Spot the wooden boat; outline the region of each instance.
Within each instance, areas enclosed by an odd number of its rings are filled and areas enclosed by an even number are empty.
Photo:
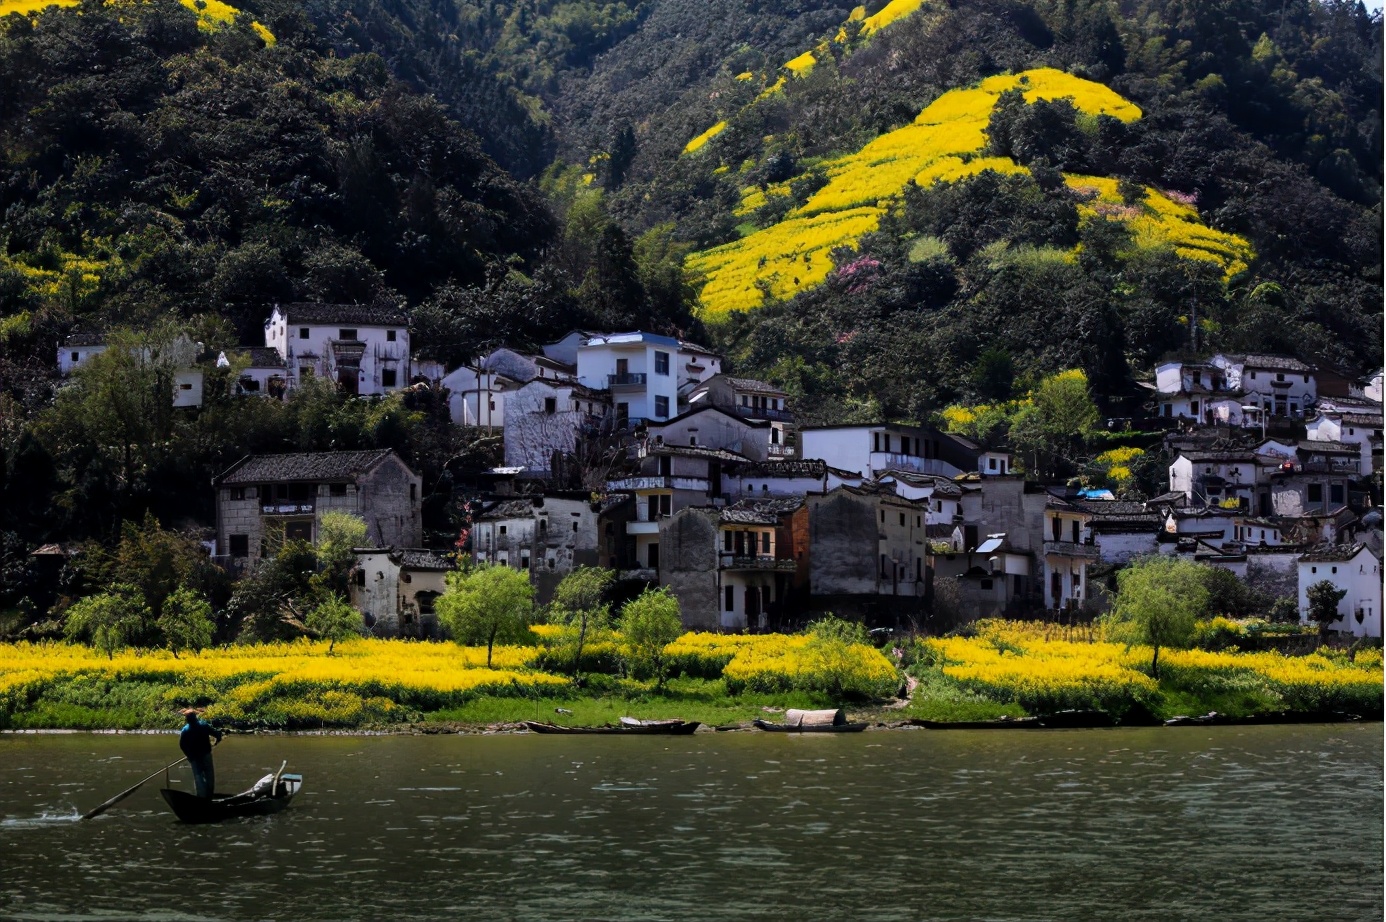
[[[803,733],[839,733],[860,732],[867,728],[868,722],[849,722],[834,724],[805,724],[773,723],[756,718],[753,722],[758,729],[774,732]]]
[[[270,815],[284,810],[302,787],[303,780],[300,774],[284,774],[282,765],[279,771],[265,776],[248,790],[239,794],[226,796],[215,795],[211,798],[201,798],[185,791],[163,788],[161,794],[180,820],[187,823],[212,823],[234,818]]]
[[[670,720],[652,720],[644,721],[631,718],[621,718],[621,724],[616,726],[570,727],[532,721],[523,721],[526,727],[535,733],[551,734],[660,735],[689,735],[695,732],[700,724],[696,721]]]

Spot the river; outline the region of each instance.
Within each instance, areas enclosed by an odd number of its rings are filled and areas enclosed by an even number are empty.
[[[1383,908],[1383,730],[1381,724],[1058,731],[907,731],[799,737],[746,732],[638,738],[529,736],[229,737],[216,753],[219,790],[241,789],[285,760],[306,778],[304,792],[282,815],[197,827],[178,824],[158,797],[159,778],[101,817],[79,822],[77,816],[178,756],[172,736],[0,735],[0,918],[82,920],[665,919],[950,920],[1380,920]],[[181,788],[192,787],[185,768],[172,774]]]

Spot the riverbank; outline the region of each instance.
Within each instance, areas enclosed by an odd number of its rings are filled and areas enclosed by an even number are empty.
[[[1099,635],[1046,625],[990,621],[968,637],[915,639],[884,651],[860,644],[817,645],[803,636],[688,634],[666,648],[668,682],[620,675],[619,638],[606,637],[583,651],[581,678],[574,680],[556,635],[538,636],[535,645],[497,648],[488,669],[485,649],[446,644],[364,639],[336,645],[308,642],[222,648],[177,658],[166,652],[127,652],[108,658],[84,647],[65,644],[0,645],[0,729],[173,729],[184,706],[204,707],[207,718],[228,729],[423,733],[496,732],[529,719],[578,726],[614,724],[622,717],[693,719],[709,727],[746,726],[788,708],[846,707],[853,718],[877,724],[1018,722],[1059,712],[1100,712],[1099,722],[1145,726],[1214,712],[1227,721],[1326,719],[1338,714],[1379,720],[1382,712],[1381,650],[1319,651],[1303,656],[1229,650],[1163,651],[1158,678],[1151,671],[1152,650],[1106,642]]]

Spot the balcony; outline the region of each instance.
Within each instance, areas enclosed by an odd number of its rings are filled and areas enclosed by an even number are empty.
[[[626,535],[658,535],[659,531],[659,523],[658,518],[652,520],[642,519],[635,521],[630,521],[626,523]]]
[[[631,388],[645,388],[648,377],[646,373],[621,373],[607,375],[608,389]]]
[[[868,458],[872,471],[881,471],[893,469],[916,473],[951,477],[959,472],[959,468],[938,459],[928,459],[912,455],[873,451]]]
[[[768,456],[773,459],[792,459],[798,456],[797,446],[780,444],[770,444],[768,447]]]
[[[1302,471],[1306,473],[1318,473],[1348,475],[1359,475],[1361,465],[1360,460],[1345,460],[1304,462],[1301,466]]]
[[[768,556],[739,556],[728,554],[721,554],[719,560],[719,568],[723,570],[764,570],[790,572],[796,571],[797,563],[791,559],[784,559]]]
[[[633,492],[663,490],[688,490],[706,493],[710,487],[710,481],[705,477],[665,476],[653,476],[631,477],[607,482],[607,491],[612,492]]]
[[[1058,541],[1046,541],[1043,545],[1043,553],[1047,556],[1058,556],[1091,560],[1098,560],[1100,556],[1099,548],[1092,544],[1080,544],[1072,542]]]
[[[261,515],[266,516],[280,516],[313,515],[315,510],[315,502],[309,499],[296,501],[281,501],[261,504]]]

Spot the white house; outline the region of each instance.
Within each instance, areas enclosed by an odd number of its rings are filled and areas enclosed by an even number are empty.
[[[704,380],[720,372],[720,359],[701,347],[670,337],[637,331],[591,335],[574,333],[545,349],[545,354],[562,361],[573,351],[578,382],[594,390],[610,390],[616,418],[634,425],[639,421],[671,419],[678,414],[681,388]],[[576,349],[568,348],[576,341]]]
[[[202,349],[201,343],[195,343],[183,332],[165,344],[147,344],[140,349],[143,361],[168,359],[175,368],[171,385],[173,406],[177,408],[193,408],[202,406],[204,393],[204,371],[195,364]],[[102,334],[83,333],[70,335],[59,348],[57,353],[58,367],[61,374],[68,375],[97,355],[108,350],[107,338]]]
[[[1363,544],[1324,546],[1302,555],[1298,562],[1299,605],[1302,620],[1307,622],[1309,609],[1308,588],[1315,583],[1326,580],[1346,593],[1338,604],[1339,619],[1329,629],[1359,637],[1382,638],[1382,576],[1381,561]]]
[[[1365,477],[1371,475],[1374,469],[1373,446],[1380,448],[1383,429],[1383,416],[1379,409],[1374,413],[1366,412],[1322,411],[1305,425],[1309,440],[1358,445],[1360,450],[1360,474]]]
[[[965,472],[978,471],[983,452],[974,445],[932,428],[880,423],[804,427],[800,433],[801,458],[823,460],[830,466],[843,470],[855,471],[867,478],[889,470],[953,477]]]
[[[1210,504],[1236,504],[1245,501],[1248,508],[1256,486],[1258,468],[1255,452],[1248,450],[1189,450],[1181,453],[1169,467],[1169,491],[1183,493],[1190,499]]]
[[[647,426],[647,442],[649,446],[667,445],[724,449],[744,456],[754,461],[766,461],[772,458],[771,448],[774,431],[769,420],[746,418],[714,405],[698,405],[694,409],[663,422],[650,421]]]
[[[410,367],[410,342],[406,316],[402,310],[390,305],[295,303],[275,306],[265,326],[265,345],[277,350],[287,366],[289,387],[296,387],[309,377],[324,377],[335,382],[344,392],[354,395],[383,395],[407,386]]]
[[[107,347],[105,334],[96,333],[76,333],[67,337],[60,345],[57,352],[57,363],[60,374],[67,376],[76,368],[93,356],[105,351]]]
[[[1209,359],[1209,364],[1222,370],[1227,390],[1243,393],[1245,404],[1263,407],[1275,416],[1300,418],[1317,398],[1317,384],[1313,369],[1301,361],[1288,356],[1261,354],[1236,355],[1218,354]]]
[[[769,455],[774,458],[791,458],[796,456],[797,438],[794,417],[788,406],[788,395],[782,390],[762,381],[719,374],[693,386],[687,393],[686,404],[689,410],[710,406],[749,420],[766,421],[771,427],[769,435]]]
[[[504,403],[504,453],[506,466],[524,467],[531,474],[542,474],[550,471],[554,455],[573,455],[583,437],[600,435],[610,411],[606,396],[570,380],[536,378],[510,392]]]
[[[845,484],[859,488],[863,480],[859,474],[833,469],[820,459],[807,460],[775,460],[739,465],[724,483],[729,495],[739,498],[752,499],[772,497],[800,496],[812,492],[825,493]]]
[[[219,353],[216,365],[223,368],[238,364],[243,365],[235,385],[235,394],[245,396],[266,396],[283,399],[287,391],[286,365],[276,349],[265,347],[251,347],[246,349]]]

